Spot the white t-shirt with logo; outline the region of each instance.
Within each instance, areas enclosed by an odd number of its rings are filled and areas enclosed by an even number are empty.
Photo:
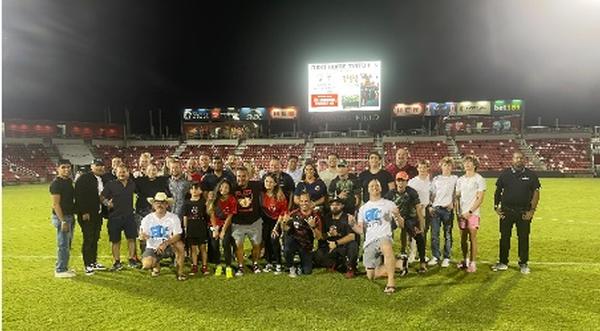
[[[154,212],[149,214],[142,219],[140,228],[141,232],[151,237],[146,242],[146,248],[156,249],[163,242],[174,236],[182,233],[181,223],[177,215],[167,211],[164,217],[159,219]]]
[[[396,209],[396,205],[392,201],[382,198],[376,201],[369,201],[360,207],[358,214],[358,222],[363,224],[366,229],[364,248],[370,243],[380,238],[388,236],[392,237],[391,223],[393,219],[392,211]]]
[[[434,195],[434,200],[432,203],[433,206],[440,206],[445,207],[452,204],[457,181],[458,177],[455,175],[443,176],[445,175],[439,175],[433,178],[432,184],[431,191]]]
[[[479,216],[480,214],[480,207],[472,211],[472,207],[477,197],[477,192],[484,192],[486,189],[486,183],[484,178],[477,173],[469,178],[464,175],[458,178],[456,186],[456,194],[461,196],[459,202],[460,202],[461,212],[464,213],[471,209],[472,212],[474,215]]]
[[[424,206],[430,205],[431,184],[431,180],[429,178],[423,179],[418,176],[413,178],[408,181],[408,186],[416,190],[419,196],[420,203]]]

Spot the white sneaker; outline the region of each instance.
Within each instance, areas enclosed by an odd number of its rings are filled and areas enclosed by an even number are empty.
[[[76,274],[74,271],[70,270],[68,271],[60,272],[56,272],[55,270],[55,274],[54,274],[56,278],[71,278],[76,276]]]
[[[450,263],[450,259],[446,258],[445,257],[442,261],[441,266],[442,268],[446,268],[449,267]]]
[[[263,269],[262,271],[266,273],[268,273],[272,271],[273,269],[273,265],[269,263],[270,264],[266,264],[266,265]]]
[[[432,257],[428,262],[427,265],[430,266],[435,266],[437,265],[439,261],[436,257]]]
[[[492,266],[492,270],[495,271],[504,271],[508,270],[508,265],[499,262]]]
[[[290,267],[289,272],[289,277],[294,278],[298,277],[297,276],[297,274],[296,267]]]
[[[275,266],[274,273],[276,275],[278,275],[282,273],[282,266],[280,264],[276,264]]]
[[[531,271],[529,267],[528,268],[528,264],[520,264],[520,272],[523,274],[529,274]]]

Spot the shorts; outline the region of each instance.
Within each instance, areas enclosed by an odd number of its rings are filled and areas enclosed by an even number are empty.
[[[159,261],[164,258],[167,258],[175,256],[174,252],[171,246],[169,246],[161,253],[163,254],[158,254],[155,248],[146,248],[143,253],[142,255],[142,259],[148,257],[152,257]]]
[[[392,243],[392,237],[387,236],[376,239],[378,240],[373,241],[363,248],[363,263],[366,269],[373,269],[380,265],[381,265],[381,258],[382,254],[381,249],[381,244],[387,242]]]
[[[467,219],[462,218],[464,217],[459,217],[458,224],[460,229],[462,230],[466,230],[467,228],[472,229],[479,229],[480,221],[480,217],[476,215],[472,215]]]
[[[108,233],[110,242],[116,243],[121,241],[121,231],[125,232],[125,236],[128,240],[137,238],[137,227],[136,223],[134,219],[134,214],[131,215],[115,217],[109,217],[107,224]]]
[[[232,224],[232,236],[236,244],[241,244],[247,235],[251,241],[255,245],[259,245],[262,241],[262,219],[258,219],[258,220],[251,224]]]
[[[208,234],[209,236],[207,225],[206,223],[200,220],[188,220],[187,230],[185,233],[186,243],[189,245],[194,245],[203,244],[208,242]]]

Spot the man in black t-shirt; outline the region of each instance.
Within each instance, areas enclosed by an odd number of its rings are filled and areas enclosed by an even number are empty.
[[[540,196],[539,190],[541,187],[538,177],[534,172],[524,166],[524,155],[520,152],[513,153],[512,166],[501,173],[496,183],[496,189],[494,199],[494,207],[500,219],[499,262],[491,268],[495,271],[503,271],[508,269],[508,261],[510,246],[510,242],[513,224],[517,227],[519,263],[520,269],[523,274],[527,274],[531,272],[528,266],[529,250],[529,237],[531,224]]]
[[[74,190],[72,181],[70,177],[71,173],[71,165],[70,160],[60,159],[57,169],[57,176],[50,185],[49,190],[52,200],[52,223],[56,229],[58,250],[55,271],[55,277],[60,278],[69,278],[75,276],[75,272],[68,269],[71,244],[73,236],[74,220],[73,214],[75,209],[74,200]]]
[[[259,200],[261,190],[261,186],[260,182],[254,181],[249,181],[248,168],[241,167],[236,170],[237,185],[232,193],[237,201],[237,213],[232,220],[232,237],[235,241],[236,247],[236,256],[238,264],[238,269],[235,276],[243,276],[244,272],[243,264],[244,258],[244,248],[243,244],[245,237],[249,238],[252,244],[252,262],[253,260],[252,271],[255,273],[260,273],[260,268],[258,262],[261,248],[262,236],[262,220],[260,217],[261,210]]]
[[[359,184],[358,179],[354,174],[350,173],[345,160],[340,160],[337,165],[337,176],[332,181],[328,189],[330,199],[338,197],[343,204],[343,211],[351,215],[355,215],[357,207],[360,203],[361,188]]]
[[[137,237],[137,230],[134,218],[133,201],[133,197],[136,190],[135,183],[129,177],[129,173],[128,168],[124,165],[117,167],[117,179],[110,182],[105,185],[100,197],[103,204],[108,207],[109,211],[107,229],[108,227],[109,239],[112,244],[112,251],[114,263],[110,271],[117,271],[123,268],[120,259],[120,253],[121,231],[123,231],[128,242],[129,260],[129,267],[136,268],[141,265],[136,253],[135,241]]]
[[[336,197],[330,200],[330,213],[325,216],[323,225],[322,238],[319,243],[314,259],[316,264],[327,268],[332,271],[340,270],[345,273],[345,278],[353,278],[355,274],[356,270],[358,251],[359,250],[355,232],[353,230],[352,226],[356,224],[353,216],[343,211],[343,199]]]
[[[378,180],[380,184],[382,189],[381,194],[383,196],[391,189],[395,188],[394,177],[393,179],[392,175],[382,168],[382,163],[381,156],[376,152],[370,152],[368,158],[369,168],[360,173],[359,178],[359,182],[361,186],[363,194],[362,198],[364,204],[369,200],[368,185],[371,180],[376,179]]]

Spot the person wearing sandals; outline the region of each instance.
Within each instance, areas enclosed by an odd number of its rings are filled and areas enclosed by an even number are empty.
[[[396,263],[392,245],[392,230],[391,223],[395,220],[400,227],[402,219],[397,207],[392,201],[382,198],[381,194],[382,190],[381,183],[376,179],[372,179],[368,184],[369,200],[359,209],[357,230],[362,233],[366,228],[363,250],[363,263],[366,269],[367,278],[371,280],[381,277],[387,277],[387,283],[384,289],[384,293],[391,294],[395,292],[396,288],[394,275]],[[381,264],[381,256],[383,256],[383,264]]]
[[[468,272],[476,272],[476,259],[478,246],[477,243],[477,232],[479,228],[480,220],[480,207],[483,202],[486,185],[484,178],[476,172],[479,162],[476,156],[469,155],[464,158],[463,165],[465,174],[458,179],[456,185],[455,207],[458,215],[459,227],[461,231],[461,247],[463,255],[463,261],[459,262],[458,267],[464,269]]]
[[[424,219],[424,210],[420,201],[418,192],[413,188],[408,186],[409,176],[407,172],[401,171],[395,175],[396,184],[396,188],[388,192],[384,197],[393,202],[397,207],[404,222],[403,227],[408,235],[415,240],[419,257],[420,264],[419,273],[427,272],[425,254],[425,242],[423,233]],[[408,259],[403,257],[400,267],[401,271],[401,275],[405,275],[408,271]]]
[[[145,270],[152,269],[152,276],[158,276],[160,273],[160,260],[164,257],[170,257],[174,253],[176,258],[177,272],[177,280],[186,280],[186,276],[184,272],[184,245],[181,239],[182,230],[180,221],[177,215],[167,210],[168,205],[173,203],[173,199],[168,197],[165,192],[158,192],[154,197],[147,199],[154,211],[146,216],[142,220],[140,231],[140,237],[146,240],[146,248],[142,256],[142,268]]]

